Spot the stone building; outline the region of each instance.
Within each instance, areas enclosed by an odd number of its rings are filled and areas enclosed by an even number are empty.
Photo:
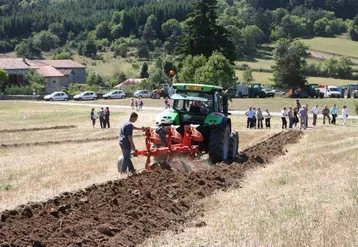
[[[48,81],[45,89],[46,93],[51,93],[55,91],[61,90],[62,87],[66,87],[71,83],[86,83],[86,67],[79,63],[75,62],[71,60],[29,60],[21,58],[0,58],[0,68],[6,71],[9,77],[9,81],[10,85],[15,85],[22,86],[27,84],[26,75],[29,70],[34,69],[38,72]]]

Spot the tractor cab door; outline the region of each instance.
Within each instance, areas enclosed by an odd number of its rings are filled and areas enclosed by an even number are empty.
[[[229,102],[228,98],[228,95],[227,94],[223,94],[222,97],[222,103],[223,113],[226,117],[227,116],[229,115],[228,108],[229,105],[228,100]]]

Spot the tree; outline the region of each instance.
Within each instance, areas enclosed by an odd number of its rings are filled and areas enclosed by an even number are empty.
[[[348,57],[340,57],[337,62],[337,74],[339,78],[341,78],[348,79],[352,77],[352,73],[353,69],[352,68],[353,63],[352,62]]]
[[[147,63],[143,63],[143,65],[141,67],[139,77],[142,78],[148,78],[149,76],[148,69],[148,65]]]
[[[41,56],[41,51],[34,43],[32,38],[28,38],[30,39],[25,40],[17,45],[15,48],[16,53],[17,57],[24,57],[28,59],[33,59],[40,58]]]
[[[120,46],[116,46],[114,51],[116,56],[117,55],[118,55],[122,57],[123,58],[125,58],[127,55],[128,49],[128,45],[126,43],[122,43],[120,44],[118,45]]]
[[[254,81],[253,75],[252,74],[252,70],[249,68],[247,68],[243,73],[243,81],[246,83],[251,83],[249,82]]]
[[[157,18],[153,15],[150,15],[147,19],[147,21],[144,27],[143,32],[142,34],[144,39],[148,42],[154,39],[156,35]]]
[[[110,36],[110,31],[109,26],[107,22],[102,22],[97,25],[96,24],[95,32],[96,36],[101,39],[105,38],[109,38]]]
[[[96,43],[91,37],[84,42],[80,43],[78,47],[78,53],[87,57],[91,57],[97,54],[97,48]]]
[[[167,38],[172,37],[170,36],[175,35],[177,36],[181,35],[181,26],[178,20],[174,19],[170,19],[161,25],[163,26],[161,26],[164,37]]]
[[[197,69],[201,68],[202,67],[206,65],[207,59],[204,55],[198,56],[196,56],[188,55],[185,59],[182,67],[178,74],[179,80],[181,82],[185,83],[189,83],[194,82],[194,77]]]
[[[87,84],[91,86],[105,86],[104,78],[99,74],[97,74],[94,72],[88,72],[87,79]]]
[[[251,26],[247,26],[241,30],[241,35],[244,42],[244,49],[245,53],[250,53],[255,52],[257,47],[263,43],[265,35],[264,34],[261,29],[254,25],[249,25]]]
[[[273,80],[277,87],[281,88],[292,89],[303,88],[306,83],[306,79],[304,75],[304,70],[306,63],[306,59],[308,56],[308,47],[300,41],[293,41],[289,39],[281,39],[276,42],[276,46],[273,53],[273,56],[276,64],[272,67],[274,71],[273,76]]]
[[[222,54],[218,52],[214,52],[212,56],[208,60],[206,64],[202,67],[197,69],[194,76],[194,83],[204,84],[215,85],[221,86],[226,89],[232,87],[235,83],[236,78],[235,77],[235,71],[233,66],[231,65],[229,60]]]
[[[47,80],[39,73],[36,70],[32,69],[26,74],[26,79],[30,84],[32,90],[36,92],[37,92],[37,94],[43,93],[44,90],[47,83]]]
[[[122,24],[116,24],[118,25],[114,25],[111,30],[111,35],[113,39],[117,39],[117,38],[121,37],[123,30]]]
[[[2,94],[5,90],[5,89],[8,85],[8,76],[5,70],[0,69],[0,92],[2,92]]]
[[[137,57],[142,58],[140,59],[146,58],[144,59],[148,59],[150,54],[149,55],[149,50],[147,46],[142,46],[138,49],[137,53]]]
[[[48,31],[49,31],[54,34],[58,36],[62,44],[63,43],[65,42],[67,37],[67,33],[63,24],[59,23],[53,23],[49,25]]]
[[[55,48],[60,44],[60,40],[58,36],[54,34],[49,31],[42,31],[34,35],[33,40],[35,46],[39,48],[43,51],[50,51],[50,50]]]
[[[194,2],[193,11],[185,22],[186,25],[185,32],[181,37],[179,44],[177,46],[177,53],[183,56],[192,55],[194,56],[203,54],[204,56],[209,57],[216,51],[222,52],[230,61],[234,61],[236,57],[235,48],[234,44],[230,40],[230,34],[224,27],[220,26],[216,23],[217,19],[217,0],[198,0]]]

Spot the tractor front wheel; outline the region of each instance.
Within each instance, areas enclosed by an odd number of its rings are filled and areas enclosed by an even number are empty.
[[[210,162],[214,164],[219,162],[226,161],[228,160],[229,146],[230,131],[230,127],[228,124],[227,126],[223,128],[219,128],[219,127],[212,130],[211,129],[211,133],[209,143],[209,158]]]

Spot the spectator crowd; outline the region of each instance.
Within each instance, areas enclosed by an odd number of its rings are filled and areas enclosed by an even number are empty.
[[[317,104],[310,111],[308,104],[302,105],[299,100],[296,100],[296,106],[294,107],[283,108],[280,113],[281,121],[281,125],[282,129],[293,128],[299,126],[300,129],[305,129],[308,127],[309,119],[310,114],[312,114],[312,125],[315,126],[317,125],[317,119],[319,114],[321,113],[323,118],[323,124],[327,124],[325,123],[337,125],[338,109],[335,103],[330,109],[326,104],[321,110]],[[250,107],[245,113],[247,117],[247,128],[256,129],[263,129],[263,120],[265,120],[265,128],[267,129],[271,128],[271,121],[272,117],[268,109],[264,113],[260,108]],[[341,111],[344,125],[348,125],[348,109],[344,105]]]

